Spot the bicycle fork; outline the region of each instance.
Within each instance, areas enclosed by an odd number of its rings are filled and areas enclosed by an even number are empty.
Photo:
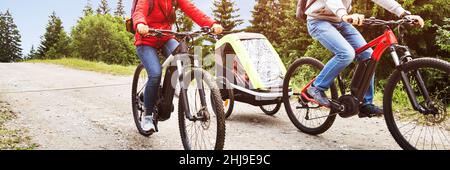
[[[191,77],[186,78],[184,73],[190,70],[187,70],[183,67],[184,63],[182,62],[187,62],[191,61],[187,53],[182,54],[178,55],[177,56],[176,64],[180,74],[178,78],[182,89],[180,95],[182,96],[183,100],[183,106],[185,110],[185,114],[186,118],[187,119],[191,121],[203,120],[207,120],[209,116],[206,105],[205,93],[203,85],[203,76],[200,72],[200,75],[197,75],[197,72],[193,71],[193,74],[189,76],[194,76],[195,79],[197,83],[197,88],[200,99],[201,105],[201,107],[198,113],[191,113],[189,102],[188,93],[189,83],[191,79]],[[194,68],[198,68],[198,61],[194,61]],[[197,107],[195,103],[193,107]],[[198,101],[194,101],[192,102],[197,102]]]
[[[408,48],[405,46],[395,45],[397,46],[391,46],[389,49],[394,62],[396,68],[399,69],[401,75],[401,79],[405,90],[412,105],[415,110],[418,111],[423,114],[432,114],[431,110],[427,108],[425,108],[421,105],[418,103],[416,94],[413,89],[407,73],[405,73],[402,68],[401,70],[401,65],[412,60],[411,54]],[[429,93],[426,87],[423,79],[419,71],[420,70],[413,70],[413,75],[425,100],[426,103],[430,104],[432,101],[430,97]],[[400,59],[396,51],[396,47],[405,51],[403,56]]]

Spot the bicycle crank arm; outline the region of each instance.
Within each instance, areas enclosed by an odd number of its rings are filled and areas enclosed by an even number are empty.
[[[331,109],[333,110],[337,110],[339,112],[344,112],[345,110],[345,106],[340,103],[337,101],[333,100],[329,100],[329,101],[331,105]]]
[[[330,100],[331,108],[333,110],[337,110],[339,111],[332,114],[330,114],[326,116],[321,116],[313,118],[309,118],[309,116],[306,116],[305,119],[308,120],[313,120],[327,117],[334,116],[335,116],[345,111],[345,107],[338,102],[333,100]]]

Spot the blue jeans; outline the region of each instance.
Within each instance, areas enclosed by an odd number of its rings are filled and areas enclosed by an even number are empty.
[[[356,59],[358,61],[364,61],[371,58],[373,50],[369,49],[360,54],[355,55],[355,50],[367,44],[365,40],[358,30],[352,25],[346,22],[333,22],[317,19],[308,20],[307,25],[309,34],[315,39],[319,41],[322,45],[334,54],[333,58],[326,64],[324,68],[317,77],[313,85],[320,90],[324,91],[328,90],[335,79],[339,74],[342,71]],[[365,95],[364,104],[373,104],[374,88],[374,77],[373,77],[368,90]]]
[[[148,74],[148,81],[145,88],[144,93],[144,106],[148,112],[148,115],[152,113],[154,109],[156,101],[158,98],[158,91],[160,84],[162,73],[162,66],[161,66],[157,50],[150,46],[142,45],[137,47],[137,53]],[[175,39],[171,39],[162,47],[165,57],[168,57],[176,48],[179,44]]]

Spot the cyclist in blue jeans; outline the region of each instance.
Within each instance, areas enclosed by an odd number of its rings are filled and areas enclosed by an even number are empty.
[[[370,60],[373,50],[369,49],[358,55],[355,55],[355,49],[359,48],[367,44],[365,40],[358,30],[352,25],[362,25],[365,16],[360,14],[347,14],[350,12],[352,0],[316,0],[305,12],[307,19],[307,25],[309,34],[315,39],[319,41],[324,47],[332,52],[334,56],[325,66],[316,78],[311,87],[307,88],[307,93],[322,106],[330,107],[330,103],[325,93],[330,87],[334,80],[339,74],[342,71],[355,60],[360,61]],[[424,22],[420,16],[414,15],[402,8],[401,5],[394,0],[372,0],[377,4],[400,17],[406,17],[416,20],[423,28]],[[373,104],[374,88],[374,79],[373,77],[370,86],[365,96],[360,112],[360,117],[375,116],[383,115],[383,110]]]
[[[214,34],[220,34],[224,30],[222,26],[199,10],[190,0],[155,0],[151,1],[147,0],[137,0],[135,9],[132,15],[134,27],[137,31],[135,35],[135,44],[137,48],[137,53],[148,74],[148,81],[144,93],[144,103],[145,111],[143,120],[141,122],[142,129],[145,131],[155,132],[155,126],[153,120],[153,114],[157,98],[157,95],[162,74],[162,70],[157,50],[162,48],[165,56],[169,56],[179,44],[173,36],[161,36],[163,37],[150,36],[149,30],[151,29],[172,30],[172,26],[176,18],[176,9],[179,8],[196,23],[203,27],[210,27]]]

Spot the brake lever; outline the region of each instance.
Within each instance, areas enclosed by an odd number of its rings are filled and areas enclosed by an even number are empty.
[[[413,26],[418,25],[417,23],[419,22],[416,20],[405,17],[403,19],[403,23],[404,23],[409,26]]]

